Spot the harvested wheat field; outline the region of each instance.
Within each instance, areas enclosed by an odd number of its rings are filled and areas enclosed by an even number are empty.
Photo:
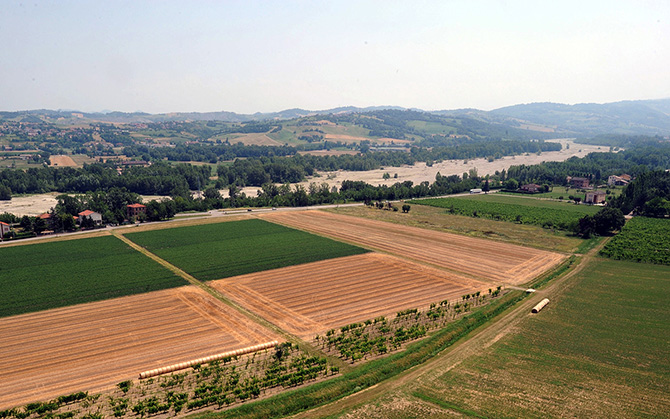
[[[429,264],[484,281],[517,285],[525,283],[561,262],[566,256],[556,253],[499,242],[372,220],[317,211],[302,211],[265,214],[259,216],[264,219],[291,227],[301,229],[402,257]]]
[[[327,260],[213,281],[209,284],[245,307],[285,330],[302,338],[309,338],[333,328],[383,315],[391,315],[402,309],[427,307],[430,303],[458,299],[464,294],[486,290],[490,285],[457,275],[402,260],[388,255],[368,253],[359,255]]]
[[[76,162],[69,156],[65,155],[51,155],[49,158],[51,165],[51,166],[68,167],[76,167],[78,166]]]
[[[78,391],[98,391],[128,379],[134,379],[143,371],[273,340],[278,336],[257,325],[194,286],[178,288],[0,319],[0,365],[0,410],[35,401],[41,401]]]

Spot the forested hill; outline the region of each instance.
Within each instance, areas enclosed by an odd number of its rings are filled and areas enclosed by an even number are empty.
[[[634,101],[625,101],[603,104],[588,103],[571,105],[552,103],[536,103],[515,105],[494,110],[487,114],[499,117],[510,117],[536,124],[556,127],[563,131],[572,133],[576,136],[589,136],[616,133],[620,134],[653,135],[661,135],[666,136],[670,134],[670,98],[660,100]]]
[[[537,138],[560,137],[589,137],[602,134],[651,135],[670,136],[670,99],[625,101],[604,104],[588,103],[571,105],[556,103],[540,103],[520,104],[487,111],[468,109],[433,111],[428,112],[418,109],[408,109],[396,106],[381,106],[361,108],[350,106],[315,111],[296,108],[267,113],[241,114],[226,111],[152,114],[140,112],[128,113],[121,112],[89,113],[74,111],[35,110],[16,112],[0,112],[0,120],[20,120],[24,122],[42,122],[72,124],[96,122],[117,123],[157,123],[168,122],[213,121],[232,123],[262,122],[266,123],[293,120],[304,118],[326,116],[350,118],[351,115],[376,114],[385,115],[387,120],[408,111],[401,119],[407,119],[406,114],[418,114],[433,115],[441,124],[458,119],[463,125],[483,127],[494,127],[500,131],[525,131]]]

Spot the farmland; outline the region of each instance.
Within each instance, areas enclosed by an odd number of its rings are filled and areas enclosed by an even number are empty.
[[[525,317],[514,332],[502,338],[481,353],[472,355],[449,372],[427,374],[411,385],[414,394],[457,408],[449,410],[468,411],[472,414],[488,417],[508,416],[513,417],[656,417],[666,415],[670,408],[670,399],[668,391],[670,372],[667,361],[670,356],[667,338],[670,334],[670,310],[666,297],[670,291],[670,267],[599,259],[590,264],[574,280],[574,285],[537,315]]]
[[[0,295],[0,317],[107,299],[185,285],[186,282],[158,264],[130,248],[114,237],[106,236],[66,241],[43,243],[1,248],[0,253],[2,261],[14,261],[0,265],[0,285],[3,291]]]
[[[410,201],[411,203],[445,208],[449,213],[477,217],[482,217],[497,220],[537,225],[547,228],[556,228],[564,230],[569,230],[581,218],[586,215],[593,215],[598,211],[599,207],[584,205],[574,205],[553,201],[503,195],[476,195],[453,198],[441,198]]]
[[[333,208],[326,211],[344,215],[348,215],[438,231],[458,234],[542,249],[563,252],[574,252],[585,240],[529,224],[503,223],[487,219],[469,217],[445,213],[444,209],[422,205],[412,205],[409,213],[389,211],[382,211],[367,207],[357,206]]]
[[[487,285],[481,282],[406,262],[387,255],[370,253],[343,258],[334,259],[215,281],[209,284],[248,309],[260,314],[269,321],[294,334],[306,339],[312,338],[315,334],[324,333],[329,329],[379,316],[386,316],[407,308],[423,307],[437,301],[459,299],[462,295],[486,290]]]
[[[223,278],[331,258],[367,252],[360,248],[260,220],[248,220],[173,228],[126,234],[126,237],[199,279],[205,281]]]
[[[189,286],[34,313],[0,319],[0,333],[3,337],[0,347],[0,361],[4,367],[0,371],[0,409],[38,400],[43,400],[77,391],[95,391],[134,377],[142,371],[273,340],[277,336],[255,324],[195,287]]]
[[[635,217],[626,223],[621,232],[608,242],[601,252],[602,255],[613,259],[634,261],[658,264],[670,265],[670,220],[640,217]]]
[[[315,211],[262,214],[264,219],[313,232],[377,250],[407,259],[446,269],[463,276],[468,276],[481,281],[497,283],[521,284],[529,281],[543,272],[561,262],[566,257],[560,254],[481,239],[353,217]]]

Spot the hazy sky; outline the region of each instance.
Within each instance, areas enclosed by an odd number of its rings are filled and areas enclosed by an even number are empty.
[[[0,7],[0,110],[55,109],[142,111],[157,113],[176,111],[232,111],[241,113],[268,112],[297,107],[314,110],[350,105],[358,106],[393,105],[433,110],[473,107],[487,110],[512,104],[545,101],[568,103],[670,98],[670,1],[542,1],[458,1],[213,1],[2,1]]]

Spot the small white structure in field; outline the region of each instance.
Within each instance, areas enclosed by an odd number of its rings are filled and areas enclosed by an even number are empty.
[[[533,313],[537,313],[541,310],[549,303],[549,299],[546,298],[544,299],[534,307],[533,308],[531,312]]]
[[[532,293],[536,292],[536,290],[532,288],[529,288],[524,292],[528,293]]]

